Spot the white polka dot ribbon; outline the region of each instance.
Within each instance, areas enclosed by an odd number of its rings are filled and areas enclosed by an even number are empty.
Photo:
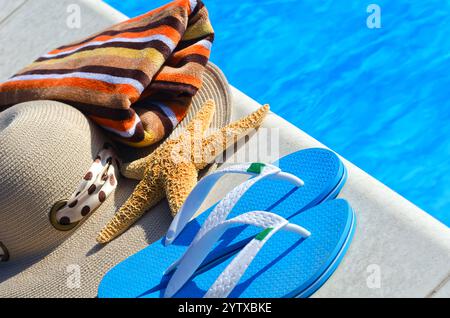
[[[92,165],[81,181],[77,189],[71,196],[64,207],[56,213],[56,221],[60,224],[66,226],[80,221],[90,213],[98,208],[114,190],[117,186],[117,174],[119,161],[114,151],[111,146],[106,145],[98,154]]]

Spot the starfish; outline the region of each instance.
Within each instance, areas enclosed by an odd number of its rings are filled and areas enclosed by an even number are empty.
[[[107,243],[123,233],[133,224],[148,210],[166,196],[173,216],[178,212],[187,197],[198,181],[198,172],[214,161],[216,157],[231,145],[254,129],[258,128],[269,110],[269,106],[265,105],[249,115],[224,127],[212,134],[205,136],[210,125],[215,111],[215,102],[209,99],[200,109],[181,135],[175,138],[166,140],[148,156],[122,166],[122,173],[125,177],[140,180],[133,193],[109,222],[100,232],[96,241],[101,244]]]

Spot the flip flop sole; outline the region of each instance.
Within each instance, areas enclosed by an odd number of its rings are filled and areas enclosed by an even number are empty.
[[[346,170],[339,158],[332,152],[325,149],[313,148],[293,153],[282,158],[275,163],[284,171],[291,173],[299,177],[305,182],[305,187],[295,188],[289,183],[276,180],[261,180],[248,190],[233,209],[228,218],[253,210],[267,210],[288,218],[337,195],[346,180]],[[175,241],[170,246],[163,246],[164,238],[150,245],[146,248],[126,259],[108,272],[100,284],[98,292],[98,297],[137,297],[146,292],[163,288],[167,282],[161,280],[162,273],[168,266],[182,255],[213,208],[213,206],[191,221]],[[243,246],[258,233],[257,229],[244,226],[238,226],[228,230],[202,265],[200,270],[205,269],[212,265],[223,256],[234,252]]]
[[[323,273],[320,277],[302,292],[295,296],[297,298],[305,298],[309,297],[322,287],[331,276],[337,268],[342,260],[348,249],[353,238],[356,227],[356,214],[350,207],[352,216],[352,222],[350,226],[351,227],[346,240],[343,244],[342,248],[336,256],[336,257],[327,269]]]
[[[351,241],[353,230],[355,225],[353,212],[346,200],[339,199],[329,201],[298,214],[291,218],[290,222],[304,227],[311,232],[311,236],[305,239],[299,239],[298,234],[282,231],[275,234],[266,244],[252,262],[238,285],[234,289],[230,295],[231,298],[274,298],[308,296],[322,285],[336,269]],[[212,267],[207,272],[197,273],[174,297],[187,298],[198,298],[203,297],[209,288],[235,256],[229,256],[228,258]],[[164,289],[141,295],[145,298],[162,297]]]

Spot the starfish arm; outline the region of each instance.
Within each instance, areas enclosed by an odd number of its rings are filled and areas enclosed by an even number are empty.
[[[198,132],[202,133],[206,131],[209,127],[212,121],[215,111],[216,106],[214,101],[212,99],[208,99],[202,106],[199,111],[195,114],[194,118],[190,121],[186,128],[186,129],[191,135]]]
[[[177,214],[184,202],[190,193],[197,183],[198,179],[198,171],[192,163],[184,163],[176,165],[174,170],[167,173],[164,179],[165,181],[165,190],[168,202],[173,216]]]
[[[158,157],[160,152],[160,148],[164,145],[161,145],[151,153],[145,157],[139,159],[128,163],[123,163],[121,167],[121,174],[125,177],[130,179],[141,180],[143,179],[147,168],[154,160],[154,159]]]
[[[202,160],[195,161],[196,167],[200,170],[206,167],[210,163],[222,152],[234,143],[261,125],[262,122],[270,109],[269,105],[264,105],[251,114],[232,123],[224,127],[218,131],[205,138],[202,143]]]
[[[130,179],[141,180],[143,179],[147,165],[147,161],[145,157],[129,163],[126,163],[122,164],[121,169],[121,174],[125,177]]]
[[[159,178],[155,178],[151,170],[148,170],[142,180],[136,187],[132,194],[119,210],[103,229],[100,232],[97,237],[97,243],[104,244],[109,242],[124,232],[134,223],[150,208],[162,199],[164,196],[163,188],[160,183]]]

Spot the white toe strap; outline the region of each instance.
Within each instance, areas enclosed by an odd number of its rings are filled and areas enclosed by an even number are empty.
[[[309,231],[297,225],[289,223],[287,220],[276,214],[262,211],[253,211],[238,216],[229,220],[225,220],[212,227],[191,244],[184,255],[165,272],[168,272],[176,268],[167,286],[164,297],[171,297],[177,293],[196,271],[217,241],[230,226],[238,224],[246,224],[264,228],[264,230],[245,246],[243,250],[237,255],[207,292],[205,297],[226,297],[234,288],[254,258],[265,243],[271,236],[281,229],[298,233],[301,237],[305,238],[311,235]]]
[[[231,293],[242,277],[256,256],[268,240],[276,233],[280,230],[285,230],[299,234],[301,238],[307,238],[312,234],[302,227],[291,223],[281,224],[275,227],[271,227],[267,228],[258,235],[243,248],[225,269],[213,284],[204,296],[204,298],[226,298]]]
[[[271,164],[255,163],[244,163],[230,166],[224,169],[212,173],[200,180],[196,186],[189,195],[178,213],[173,220],[166,235],[165,244],[168,245],[173,242],[196,213],[201,204],[215,184],[223,175],[230,173],[248,174],[253,177],[235,188],[229,193],[224,198],[211,213],[204,225],[208,222],[209,226],[225,219],[233,207],[244,193],[254,184],[261,179],[268,177],[287,181],[298,187],[303,186],[304,182],[299,178],[291,174],[283,172],[277,167]]]

